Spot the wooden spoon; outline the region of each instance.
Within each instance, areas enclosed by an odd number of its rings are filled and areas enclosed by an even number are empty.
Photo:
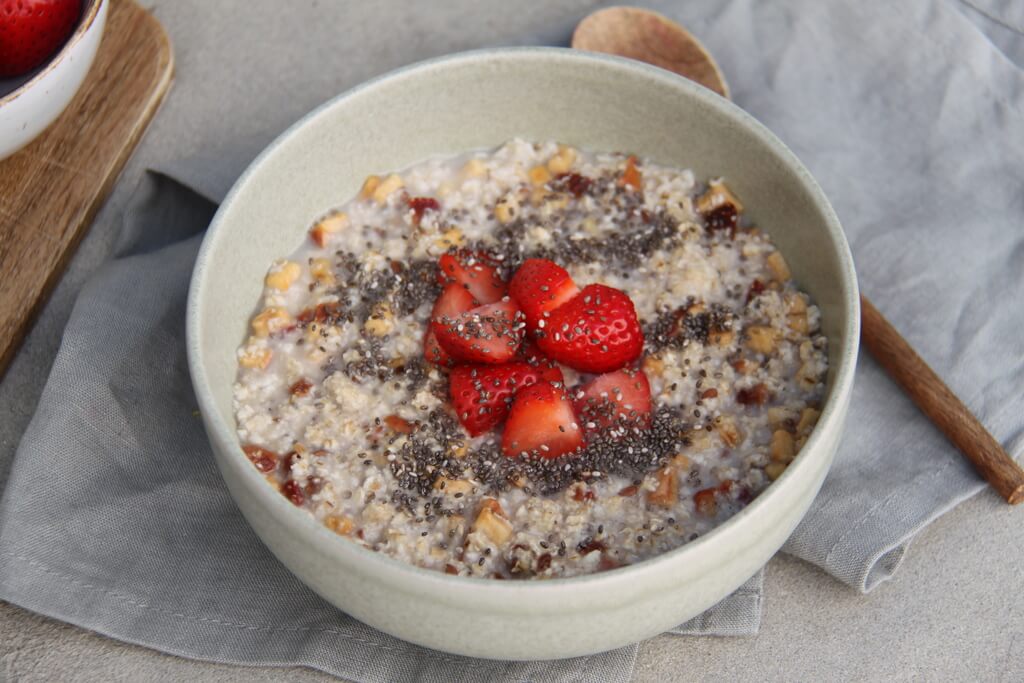
[[[877,309],[862,295],[861,339],[864,345],[923,412],[961,451],[987,481],[1011,504],[1024,503],[1024,471],[1007,453]],[[729,97],[729,90],[719,68],[705,48],[684,28],[655,12],[631,7],[612,7],[592,13],[577,26],[572,39],[572,48],[631,58],[669,70],[694,81],[725,97]]]

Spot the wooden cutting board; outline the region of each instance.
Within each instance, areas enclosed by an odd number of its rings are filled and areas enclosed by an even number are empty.
[[[104,35],[91,70],[67,109],[41,136],[14,155],[0,161],[0,378],[6,369],[94,216],[102,205],[168,89],[174,72],[171,46],[161,24],[132,0],[110,0]]]

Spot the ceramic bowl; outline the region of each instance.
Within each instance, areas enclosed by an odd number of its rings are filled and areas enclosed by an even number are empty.
[[[105,0],[86,0],[78,25],[63,47],[43,66],[25,77],[0,80],[0,159],[6,158],[33,140],[62,113],[80,87],[93,62],[104,31],[109,2]]]
[[[667,72],[632,61],[554,48],[513,48],[453,55],[408,67],[362,85],[313,111],[273,142],[244,173],[221,206],[205,238],[192,278],[187,315],[188,358],[196,395],[219,468],[242,512],[270,550],[299,578],[340,609],[371,626],[408,641],[452,653],[498,659],[562,658],[607,650],[653,636],[704,611],[746,581],[779,549],[814,499],[833,459],[850,399],[858,341],[858,292],[851,256],[835,214],[812,176],[777,138],[741,109],[703,88]],[[235,352],[244,338],[270,261],[297,248],[314,218],[355,194],[367,174],[403,168],[427,157],[494,147],[515,136],[536,140],[556,140],[592,150],[629,151],[667,165],[693,169],[698,177],[726,176],[756,222],[771,233],[800,284],[821,307],[823,328],[829,339],[830,368],[821,420],[799,455],[783,475],[745,509],[718,528],[688,545],[636,565],[576,578],[522,582],[466,578],[421,569],[358,546],[331,532],[273,490],[241,452],[232,411],[232,388],[237,368]]]

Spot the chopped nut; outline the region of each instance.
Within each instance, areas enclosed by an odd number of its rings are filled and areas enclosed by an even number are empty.
[[[278,307],[267,307],[253,318],[252,323],[252,328],[255,336],[262,338],[268,337],[269,335],[285,328],[292,323],[291,317],[285,309]]]
[[[783,407],[770,407],[767,411],[767,416],[770,424],[774,427],[785,424],[787,421],[795,419],[796,416],[793,410]]]
[[[542,186],[551,180],[552,176],[549,170],[544,166],[539,165],[532,168],[528,171],[528,177],[531,183],[535,186]]]
[[[737,426],[734,418],[730,416],[723,416],[715,425],[717,431],[723,443],[730,448],[736,447],[742,439],[741,433]]]
[[[791,314],[787,315],[787,325],[789,329],[799,334],[806,335],[809,331],[809,325],[806,313]]]
[[[811,388],[818,383],[818,373],[813,363],[811,362],[804,362],[796,373],[796,379],[806,388]]]
[[[773,481],[779,478],[785,470],[787,466],[786,463],[776,462],[771,462],[765,468],[765,474]]]
[[[560,175],[569,172],[576,158],[576,152],[572,147],[560,145],[556,154],[549,159],[547,166],[551,173],[555,175]]]
[[[331,286],[337,282],[332,270],[330,260],[326,258],[314,258],[310,264],[310,272],[313,278],[319,283],[324,285]]]
[[[652,505],[667,508],[674,506],[678,498],[678,481],[677,470],[671,466],[666,466],[657,471],[656,475],[657,479],[657,485],[655,489],[647,494],[647,502]]]
[[[435,481],[433,488],[442,491],[445,495],[454,497],[457,494],[462,494],[460,497],[470,494],[473,489],[472,483],[463,479],[452,479],[441,477]]]
[[[485,164],[480,159],[474,158],[467,161],[463,167],[462,171],[466,176],[475,178],[484,176],[487,171]]]
[[[791,273],[787,263],[780,252],[774,250],[766,259],[767,266],[772,275],[773,279],[779,282],[783,282],[788,281],[791,277]]]
[[[735,333],[731,330],[713,329],[708,332],[708,342],[709,344],[721,347],[728,346],[732,344],[735,338]]]
[[[628,156],[623,174],[619,180],[621,186],[627,186],[639,191],[642,189],[642,176],[636,164],[637,160],[635,156]]]
[[[650,376],[661,376],[665,366],[664,362],[660,357],[651,355],[652,356],[646,356],[641,363],[643,371]]]
[[[698,451],[708,449],[711,445],[711,434],[701,428],[690,432],[687,435],[693,448]]]
[[[473,525],[473,531],[483,532],[496,546],[503,546],[511,538],[513,531],[512,525],[503,517],[493,510],[491,506],[484,506],[480,511]]]
[[[268,367],[272,359],[272,352],[269,348],[257,347],[250,345],[239,353],[239,364],[244,367],[251,368],[257,368],[263,370]]]
[[[771,459],[775,462],[789,463],[793,458],[795,453],[793,436],[787,431],[779,429],[772,433],[770,448]]]
[[[323,247],[328,243],[330,236],[339,232],[347,226],[349,222],[347,215],[342,212],[336,212],[327,216],[318,222],[310,231],[310,237],[318,246]]]
[[[464,237],[462,231],[458,228],[452,227],[439,236],[434,245],[441,249],[446,250],[456,247],[460,247],[464,242]]]
[[[743,211],[743,205],[731,191],[729,187],[719,179],[710,182],[708,190],[697,200],[697,208],[700,213],[707,214],[717,209],[726,204],[731,204],[739,214]]]
[[[775,350],[778,333],[775,329],[767,326],[749,326],[745,331],[747,338],[746,346],[756,352],[768,355]]]
[[[396,174],[391,174],[377,185],[372,194],[373,199],[377,204],[382,205],[386,203],[391,194],[404,186],[404,182],[400,176]]]
[[[324,525],[331,530],[340,535],[348,535],[354,530],[354,521],[349,517],[341,515],[329,515],[324,520]]]
[[[497,202],[494,210],[496,219],[502,224],[508,224],[518,215],[520,207],[518,199],[514,195],[510,194],[504,197]]]
[[[380,337],[389,334],[394,328],[393,317],[390,307],[387,303],[379,303],[364,323],[364,330],[369,334]]]
[[[787,314],[790,315],[801,313],[806,313],[807,309],[807,301],[803,295],[799,293],[793,293],[791,294],[787,294],[784,298],[784,302],[787,310]]]
[[[736,401],[742,405],[762,405],[771,397],[767,387],[763,383],[759,383],[751,387],[740,389],[736,394]]]
[[[462,458],[466,456],[468,452],[468,444],[462,443],[451,448],[452,455],[457,458]]]
[[[284,291],[290,288],[293,283],[297,280],[301,272],[301,268],[296,262],[286,261],[272,268],[265,278],[265,283],[268,287],[279,290]]]
[[[365,180],[359,194],[360,198],[365,199],[371,198],[381,183],[381,178],[376,175],[369,175]]]
[[[803,434],[811,431],[816,424],[820,416],[820,411],[810,407],[805,407],[801,413],[796,429],[798,434]]]

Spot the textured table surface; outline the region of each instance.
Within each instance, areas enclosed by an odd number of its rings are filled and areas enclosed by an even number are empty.
[[[566,45],[574,24],[598,4],[587,0],[518,3],[457,1],[438,6],[401,0],[367,3],[304,0],[284,14],[274,2],[178,0],[153,6],[176,48],[177,74],[171,93],[0,387],[0,488],[5,483],[10,460],[37,401],[74,299],[84,280],[109,255],[125,205],[143,170],[152,166],[173,172],[181,161],[205,155],[217,172],[202,179],[202,189],[214,195],[223,193],[253,155],[297,117],[334,94],[369,77],[422,58],[475,47],[518,44]],[[859,595],[799,561],[779,556],[768,565],[765,587],[765,615],[757,638],[697,638],[662,636],[641,645],[634,680],[897,679],[1014,681],[1024,678],[1024,512],[1005,506],[997,496],[987,491],[935,522],[917,538],[896,578],[869,595]],[[318,671],[234,667],[189,661],[121,643],[0,603],[0,680],[143,680],[188,679],[219,681],[330,680]],[[963,10],[1020,64],[1024,45],[1012,22],[994,23],[969,7]],[[280,98],[288,104],[253,125],[245,116],[223,110],[224,102],[259,102],[262,97]],[[1010,17],[1012,0],[972,3],[990,13]],[[252,48],[269,34],[294,48],[273,53]],[[317,48],[348,40],[342,56],[311,59]],[[314,76],[304,71],[303,88],[297,88],[295,75],[312,63],[322,64]],[[670,3],[654,3],[669,14]]]

